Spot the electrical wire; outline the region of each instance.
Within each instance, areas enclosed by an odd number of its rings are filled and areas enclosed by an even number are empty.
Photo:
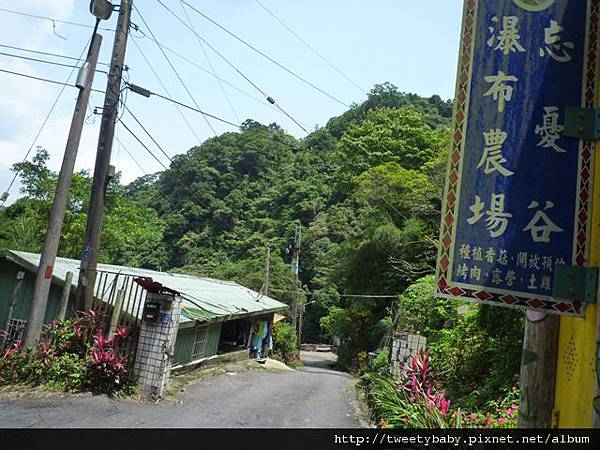
[[[237,121],[241,123],[241,121],[234,107],[232,102],[223,85],[220,79],[217,75],[213,64],[204,46],[201,41],[197,36],[197,33],[195,33],[197,41],[202,51],[204,56],[208,63],[212,73],[215,77],[222,92],[233,114]],[[181,8],[190,26],[196,31],[194,26],[192,22],[182,1],[180,0]]]
[[[0,68],[0,72],[19,76],[23,77],[53,84],[58,85],[65,87],[76,87],[72,84],[58,81],[45,78],[32,75]],[[104,91],[97,89],[91,89],[91,92],[100,93],[104,93]]]
[[[162,162],[146,145],[120,118],[119,121],[126,131],[128,131],[137,141],[165,170],[169,170],[168,169]]]
[[[156,44],[160,46],[165,50],[199,69],[200,70],[217,79],[228,86],[242,94],[250,98],[263,105],[274,108],[272,104],[268,103],[240,88],[225,79],[214,74],[194,61],[186,57],[180,53],[172,49],[148,36],[144,36],[151,40]]]
[[[86,24],[75,22],[62,20],[44,16],[37,15],[20,11],[12,10],[4,8],[0,8],[0,12],[3,12],[27,17],[37,19],[49,21],[54,24],[59,23],[67,25],[76,26],[86,28],[95,28],[94,26]],[[112,32],[116,31],[113,29],[100,27],[97,29]]]
[[[47,64],[61,67],[78,69],[80,67],[76,65],[65,64],[52,61],[44,60],[36,58],[28,57],[4,52],[0,52],[0,56],[10,57],[24,60]],[[95,72],[103,73],[107,74],[107,72],[102,70],[96,69]]]
[[[264,101],[257,97],[239,88],[239,87],[211,72],[194,61],[148,36],[144,35],[142,31],[139,30],[144,36],[169,52],[193,66],[224,83],[233,89],[263,105],[273,109],[288,117],[287,113],[274,104]],[[145,60],[149,64],[137,42],[134,42]],[[304,122],[299,122],[303,125],[301,127],[304,131],[307,126]],[[149,65],[150,69],[154,71],[153,67]],[[156,78],[160,79],[155,73]],[[168,92],[167,90],[167,95],[171,95]]]
[[[227,58],[186,23],[166,5],[161,0],[157,0],[160,5],[162,6],[199,39],[203,42],[231,67],[241,76],[266,98],[269,103],[273,105],[288,117],[300,128],[306,133],[308,134],[308,130],[303,126],[280,106],[276,103],[274,99],[270,96],[238,68]]]
[[[195,12],[218,27],[243,44],[271,62],[307,85],[323,94],[329,98],[346,107],[351,106],[327,92],[313,83],[304,78],[282,64],[259,49],[254,46],[211,18],[207,15],[188,3],[186,0],[180,0],[186,5]],[[157,0],[158,2],[162,4],[162,0]]]
[[[16,72],[0,69],[0,72],[2,72],[29,78],[61,85],[61,88],[56,97],[50,109],[44,119],[24,157],[22,163],[26,161],[55,109],[67,86],[70,86],[68,82],[75,71],[73,67],[67,78],[65,83],[61,83],[55,81]],[[7,188],[2,195],[2,199],[0,207],[4,205],[8,199],[8,195],[14,184],[19,174],[19,170],[16,170],[13,177]],[[91,37],[84,47],[79,57],[79,62],[85,53],[87,48],[91,41]]]
[[[0,44],[0,47],[19,51],[37,54],[54,57],[64,59],[75,61],[81,61],[78,58],[49,52],[24,48],[20,47],[3,44]],[[109,66],[109,64],[107,63],[98,62],[97,64],[100,65]]]
[[[146,128],[140,121],[133,113],[130,109],[125,103],[121,103],[123,107],[142,129],[146,134],[160,150],[167,159],[172,163],[172,159],[166,152],[163,148],[155,139]]]
[[[171,95],[169,91],[166,87],[161,78],[156,71],[137,42],[134,37],[133,41],[138,51],[153,74],[167,95],[171,98]],[[185,123],[198,142],[201,142],[202,140],[197,134],[191,125],[186,117],[183,113],[178,105],[174,105]]]
[[[183,103],[168,97],[152,92],[152,95],[173,103],[183,107],[207,116],[216,120],[232,126],[238,129],[240,128],[240,125],[221,118]]]
[[[368,93],[367,92],[342,71],[321,54],[304,39],[299,35],[288,25],[282,20],[278,17],[270,10],[259,0],[255,0],[257,4],[271,16],[281,25],[301,42],[310,50],[335,71],[347,81],[354,86],[364,94]]]
[[[133,156],[129,151],[126,146],[122,143],[116,135],[115,134],[115,139],[118,143],[121,148],[125,151],[138,167],[142,172],[145,176],[147,173],[141,165]]]
[[[163,49],[159,47],[160,50],[169,65],[195,105],[198,110],[200,110],[200,108],[188,87],[181,77],[166,53]],[[136,5],[135,9],[137,13],[140,17],[146,28],[152,37],[156,39],[154,34],[137,6]],[[206,123],[216,137],[218,136],[215,130],[204,113],[201,113]]]

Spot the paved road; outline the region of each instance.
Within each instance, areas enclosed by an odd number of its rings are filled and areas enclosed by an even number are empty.
[[[159,404],[142,403],[125,400],[113,400],[103,396],[53,396],[46,398],[27,397],[14,399],[7,396],[0,396],[0,427],[157,427],[257,427],[359,427],[356,412],[355,382],[348,374],[329,369],[331,362],[312,356],[304,355],[305,368],[292,372],[250,371],[230,373],[208,378],[190,385],[174,400]]]

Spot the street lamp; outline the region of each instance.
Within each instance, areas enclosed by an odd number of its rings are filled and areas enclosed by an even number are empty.
[[[90,12],[99,20],[108,20],[112,14],[113,10],[113,5],[111,1],[107,0],[90,0]]]

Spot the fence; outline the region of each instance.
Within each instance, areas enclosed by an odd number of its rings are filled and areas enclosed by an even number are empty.
[[[142,311],[147,291],[134,281],[135,276],[118,272],[96,271],[95,289],[92,307],[101,317],[101,325],[106,334],[114,332],[117,327],[126,327],[128,331],[125,347],[129,356],[128,365],[132,368],[135,359],[140,328]]]

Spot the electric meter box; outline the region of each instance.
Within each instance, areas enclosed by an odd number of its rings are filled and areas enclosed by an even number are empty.
[[[164,317],[167,316],[170,318],[174,297],[170,295],[152,293],[148,293],[146,299],[142,316],[142,320],[149,323],[154,323],[165,322]]]

